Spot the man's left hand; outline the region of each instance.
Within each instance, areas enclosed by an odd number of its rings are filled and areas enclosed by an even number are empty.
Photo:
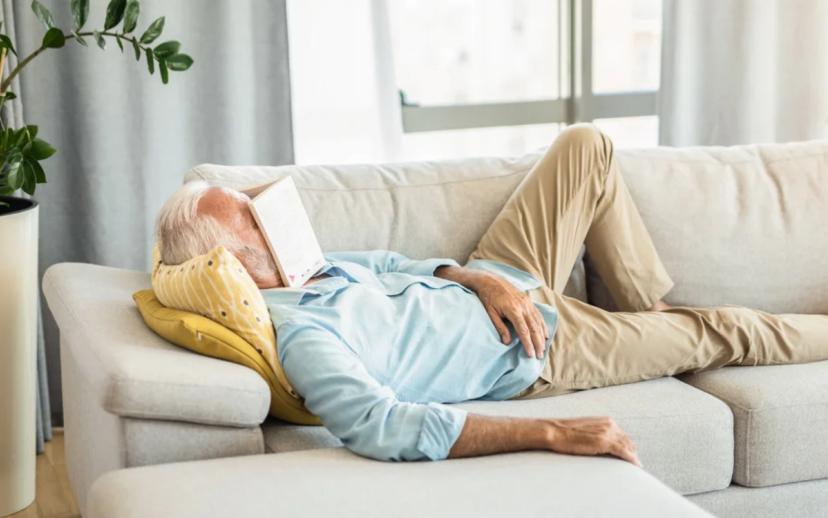
[[[476,292],[480,300],[490,317],[503,343],[507,346],[511,340],[511,335],[504,321],[506,319],[511,322],[516,331],[527,355],[531,358],[544,358],[545,342],[549,337],[547,326],[540,312],[527,295],[499,276],[485,272],[473,271],[459,267],[451,266],[438,268],[435,272],[435,276],[456,282]]]

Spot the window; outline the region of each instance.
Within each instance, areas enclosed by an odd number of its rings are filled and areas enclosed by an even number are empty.
[[[348,0],[288,0],[288,12],[295,139],[297,163],[435,159],[487,155],[519,155],[548,145],[567,124],[590,120],[609,134],[620,147],[657,145],[656,98],[660,74],[661,0]]]

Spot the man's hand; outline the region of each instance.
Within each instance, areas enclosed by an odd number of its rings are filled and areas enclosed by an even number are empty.
[[[547,326],[540,312],[529,297],[504,279],[494,274],[452,266],[442,266],[435,271],[435,276],[456,282],[475,292],[489,315],[503,343],[508,345],[512,338],[504,320],[511,322],[519,337],[526,353],[531,358],[543,358],[545,342],[549,337]]]
[[[528,450],[551,450],[559,453],[591,456],[607,454],[617,457],[641,467],[636,448],[631,438],[609,417],[592,417],[573,419],[535,419],[501,418],[472,414],[468,414],[462,432],[450,451],[449,458],[471,457]]]

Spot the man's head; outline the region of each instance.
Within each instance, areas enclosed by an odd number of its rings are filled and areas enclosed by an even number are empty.
[[[244,194],[227,188],[213,187],[204,182],[189,182],[177,191],[163,206],[156,219],[156,228],[162,260],[166,264],[180,264],[194,257],[205,254],[217,246],[223,246],[237,257],[260,288],[279,287],[283,285],[276,265],[269,251],[267,244],[248,207],[249,198]]]

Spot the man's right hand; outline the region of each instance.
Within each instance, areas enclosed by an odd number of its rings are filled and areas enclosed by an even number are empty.
[[[547,421],[552,427],[553,431],[549,449],[561,453],[580,455],[596,455],[607,454],[612,455],[642,467],[634,441],[609,417],[590,417],[576,419],[554,420]]]
[[[462,432],[450,451],[449,458],[469,457],[528,450],[549,450],[564,454],[587,455],[612,455],[641,467],[636,448],[631,438],[609,417],[594,417],[571,419],[528,419],[491,417],[473,414],[468,414]]]

